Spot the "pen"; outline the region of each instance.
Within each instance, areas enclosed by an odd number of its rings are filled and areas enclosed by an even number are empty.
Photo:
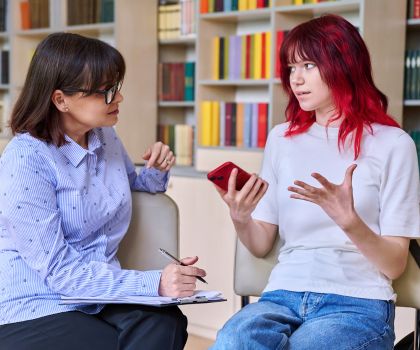
[[[159,248],[159,250],[164,256],[177,263],[183,266],[187,266],[178,259],[165,250],[161,248]],[[196,276],[196,278],[202,282],[207,284],[207,282],[200,276]]]

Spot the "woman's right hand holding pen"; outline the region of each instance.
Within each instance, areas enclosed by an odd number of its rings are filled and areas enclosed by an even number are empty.
[[[259,201],[265,193],[268,187],[268,183],[264,180],[253,173],[240,191],[236,191],[236,185],[238,169],[234,168],[230,175],[228,183],[228,191],[225,191],[216,185],[215,186],[221,197],[228,206],[230,210],[230,214],[233,222],[244,224],[251,219],[251,214]]]
[[[161,276],[159,288],[159,296],[182,297],[192,296],[196,288],[196,282],[197,276],[205,277],[206,273],[203,269],[193,266],[198,260],[197,256],[181,259],[182,265],[174,263],[168,264],[163,270]]]

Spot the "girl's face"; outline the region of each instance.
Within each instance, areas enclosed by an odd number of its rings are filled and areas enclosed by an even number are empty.
[[[106,104],[104,94],[100,93],[96,93],[87,96],[82,93],[84,92],[78,92],[72,95],[65,95],[65,101],[66,107],[62,116],[62,120],[65,132],[70,136],[75,133],[79,135],[85,133],[94,128],[101,127],[112,126],[116,124],[118,120],[119,109],[119,105],[123,100],[122,94],[116,89],[114,98],[111,103]],[[99,90],[109,90],[112,86],[105,84]]]
[[[330,89],[322,79],[318,68],[314,62],[303,60],[298,57],[296,57],[295,62],[288,65],[290,73],[290,84],[293,92],[299,103],[301,108],[305,111],[315,111],[316,115],[323,116],[334,110],[333,98]]]

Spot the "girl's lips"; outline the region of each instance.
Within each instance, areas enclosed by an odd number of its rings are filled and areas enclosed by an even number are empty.
[[[117,109],[108,113],[109,114],[118,114],[119,112],[119,110]]]

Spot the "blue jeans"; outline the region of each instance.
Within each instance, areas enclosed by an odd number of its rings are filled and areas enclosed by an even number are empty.
[[[258,303],[249,304],[232,317],[218,333],[217,338],[212,350],[223,350],[245,349],[260,350],[264,349],[293,350],[385,350],[392,349],[395,337],[393,328],[395,309],[394,303],[390,301],[357,298],[331,294],[324,294],[308,292],[294,292],[282,290],[263,293]]]

